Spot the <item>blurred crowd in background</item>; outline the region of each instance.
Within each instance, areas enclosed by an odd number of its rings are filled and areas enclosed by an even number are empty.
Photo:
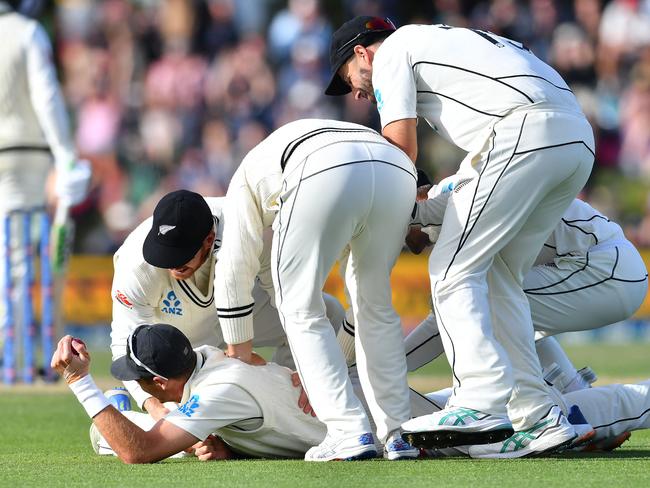
[[[630,240],[650,247],[650,0],[488,0],[483,1],[437,0],[59,0],[45,9],[41,18],[52,37],[59,74],[72,119],[79,154],[92,162],[95,172],[92,194],[75,212],[80,227],[75,252],[112,253],[132,229],[150,214],[161,195],[174,189],[187,188],[209,196],[224,195],[232,175],[244,155],[274,129],[291,120],[307,117],[344,119],[379,128],[375,108],[364,101],[355,102],[351,97],[327,97],[322,94],[329,75],[328,49],[331,34],[345,19],[364,14],[388,16],[399,26],[410,23],[441,23],[487,30],[523,42],[539,57],[554,66],[570,85],[592,123],[597,141],[596,166],[582,197],[623,226]],[[420,123],[420,152],[417,164],[436,180],[453,173],[464,155]]]

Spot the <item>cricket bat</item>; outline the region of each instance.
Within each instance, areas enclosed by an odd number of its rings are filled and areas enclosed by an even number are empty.
[[[70,216],[70,206],[60,201],[57,206],[52,224],[51,241],[51,265],[53,273],[57,275],[64,274],[70,254],[74,236],[74,222]]]

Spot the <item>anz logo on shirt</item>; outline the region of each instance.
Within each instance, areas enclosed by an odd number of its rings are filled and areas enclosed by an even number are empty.
[[[163,307],[161,307],[161,311],[168,314],[182,316],[183,312],[181,305],[181,301],[177,297],[173,290],[167,294],[166,298],[162,300]]]
[[[191,417],[199,406],[198,399],[199,401],[199,394],[195,394],[190,397],[186,403],[180,406],[178,410],[186,416]]]

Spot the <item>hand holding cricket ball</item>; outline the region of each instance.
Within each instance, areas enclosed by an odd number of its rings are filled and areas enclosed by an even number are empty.
[[[51,367],[62,375],[67,384],[73,383],[88,375],[90,364],[90,355],[87,350],[85,344],[81,339],[75,338],[69,335],[65,335],[59,342],[51,361]]]

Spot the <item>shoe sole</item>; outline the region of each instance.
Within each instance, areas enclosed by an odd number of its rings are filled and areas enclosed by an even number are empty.
[[[386,452],[384,457],[389,461],[393,461],[410,460],[417,459],[420,455],[420,449],[415,449],[413,450],[404,451],[396,452]]]
[[[631,437],[631,432],[625,432],[611,440],[606,439],[602,441],[591,444],[586,445],[582,451],[583,452],[609,452],[620,447],[624,443]]]
[[[464,432],[456,430],[444,430],[413,432],[403,432],[402,439],[415,447],[420,448],[440,449],[465,445],[472,445],[489,444],[504,441],[515,433],[512,428],[504,428],[502,429],[496,429],[483,432]]]
[[[335,460],[344,461],[359,461],[376,458],[377,456],[377,451],[366,451],[365,453],[361,453],[361,454],[345,458],[338,458]]]
[[[364,450],[358,453],[358,449],[353,450],[351,454],[335,455],[328,457],[320,458],[316,459],[312,458],[305,458],[305,461],[310,462],[318,462],[341,461],[357,461],[375,458],[377,457],[377,452],[374,448],[370,450]]]
[[[596,435],[596,431],[592,429],[592,430],[583,435],[576,438],[572,442],[568,447],[570,449],[575,449],[580,450],[580,448],[584,446],[590,442]]]

